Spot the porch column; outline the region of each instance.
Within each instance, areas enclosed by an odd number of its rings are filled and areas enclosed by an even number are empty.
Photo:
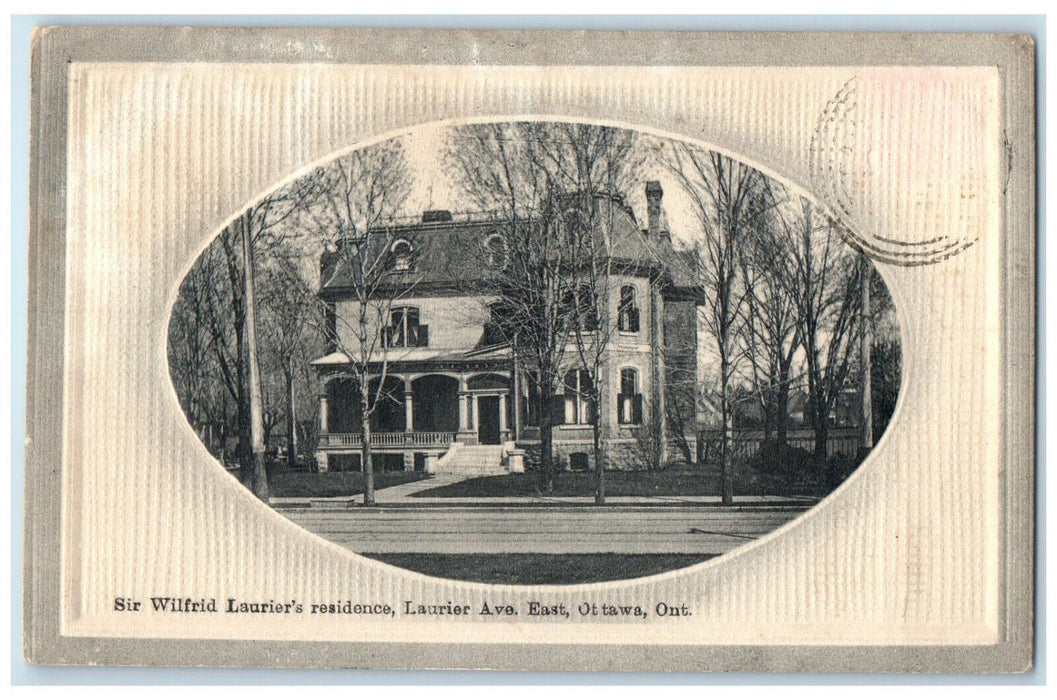
[[[507,420],[507,406],[508,396],[500,395],[499,400],[499,420],[501,433],[505,433],[508,429]]]
[[[456,439],[461,443],[473,443],[476,434],[472,431],[470,422],[472,413],[472,407],[468,402],[472,400],[472,396],[468,391],[466,375],[460,375],[458,379],[458,392],[457,396],[458,408],[459,431]]]
[[[328,433],[328,398],[326,394],[321,394],[319,397],[319,425],[321,433]]]
[[[520,374],[516,361],[512,368],[512,390],[510,395],[512,419],[512,432],[511,439],[516,441],[520,436],[522,422],[520,402],[521,397]]]
[[[467,402],[468,394],[460,391],[458,394],[458,405],[459,427],[459,431],[468,431],[469,427],[468,423]]]
[[[476,400],[476,396],[472,395],[468,397],[471,402],[473,422],[474,429],[476,429],[480,426],[479,420],[479,416],[478,401]]]
[[[405,391],[404,396],[405,420],[405,432],[412,433],[414,429],[413,422],[413,395],[411,391]]]

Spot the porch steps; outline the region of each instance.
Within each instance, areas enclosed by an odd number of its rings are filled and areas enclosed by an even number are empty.
[[[453,445],[449,453],[439,460],[437,464],[437,474],[452,474],[478,476],[505,474],[507,470],[503,463],[503,447],[499,445],[471,445],[459,444]]]

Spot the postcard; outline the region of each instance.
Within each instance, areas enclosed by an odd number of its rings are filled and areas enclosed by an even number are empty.
[[[1020,672],[1031,668],[1033,648],[1035,167],[1033,43],[1021,35],[749,34],[64,27],[39,29],[34,39],[24,647],[30,662],[72,664],[559,670]]]

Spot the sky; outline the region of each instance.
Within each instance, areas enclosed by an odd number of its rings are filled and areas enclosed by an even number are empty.
[[[443,157],[447,127],[435,124],[414,128],[404,142],[410,167],[414,172],[414,184],[405,210],[406,215],[414,215],[429,209],[446,209],[456,213],[466,210],[458,201],[458,194],[444,166]],[[675,179],[658,164],[646,164],[633,192],[628,193],[628,201],[635,213],[636,219],[643,229],[646,225],[645,183],[650,180],[660,180],[664,193],[662,204],[665,210],[674,239],[686,243],[692,238],[695,225],[689,202]]]

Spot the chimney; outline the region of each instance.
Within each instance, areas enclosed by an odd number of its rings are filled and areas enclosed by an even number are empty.
[[[668,234],[666,218],[664,216],[661,203],[663,195],[663,190],[659,181],[653,180],[646,183],[647,213],[647,236],[652,239]]]
[[[448,210],[426,210],[422,216],[422,223],[437,223],[452,222],[453,220],[452,213]]]

